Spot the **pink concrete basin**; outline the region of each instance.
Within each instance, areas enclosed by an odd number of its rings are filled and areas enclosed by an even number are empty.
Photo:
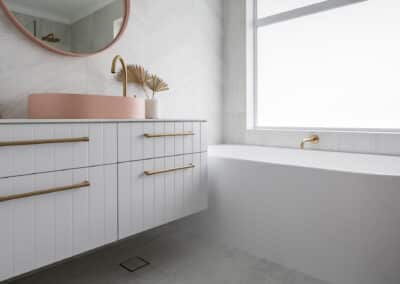
[[[119,119],[145,119],[145,101],[141,98],[137,98],[117,96],[89,95],[57,93],[47,93],[45,94],[33,94],[29,96],[28,103],[28,112],[29,118],[38,119]]]

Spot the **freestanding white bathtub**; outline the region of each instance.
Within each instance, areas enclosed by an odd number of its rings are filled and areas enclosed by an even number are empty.
[[[330,283],[339,284],[400,284],[400,157],[311,151],[250,146],[221,145],[209,147],[210,209],[208,215],[210,234],[229,245],[245,250],[252,254],[303,272]]]

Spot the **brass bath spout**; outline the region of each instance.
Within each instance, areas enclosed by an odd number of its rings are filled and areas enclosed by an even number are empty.
[[[318,144],[320,140],[319,136],[317,135],[311,135],[311,136],[304,138],[301,143],[300,146],[301,149],[304,149],[305,143]]]
[[[120,62],[122,66],[123,80],[123,96],[126,97],[127,95],[127,90],[128,74],[127,67],[124,60],[120,55],[116,55],[113,60],[112,62],[111,73],[114,74],[116,73],[116,64],[118,60]]]

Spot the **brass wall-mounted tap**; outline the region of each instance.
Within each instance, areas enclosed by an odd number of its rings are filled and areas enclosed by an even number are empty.
[[[304,149],[305,143],[318,144],[320,140],[319,136],[317,135],[311,135],[311,136],[304,138],[301,143],[300,146],[301,149]]]

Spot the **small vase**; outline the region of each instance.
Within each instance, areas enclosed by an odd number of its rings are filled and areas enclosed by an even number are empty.
[[[145,105],[146,109],[146,119],[158,119],[159,117],[159,111],[158,104],[158,100],[154,99],[146,99]]]

